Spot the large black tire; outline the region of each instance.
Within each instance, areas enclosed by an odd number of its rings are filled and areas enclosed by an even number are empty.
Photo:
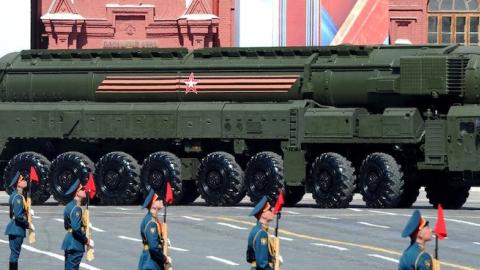
[[[182,181],[182,185],[183,195],[181,199],[178,203],[178,204],[183,205],[189,204],[194,202],[200,195],[197,187],[195,181],[191,180],[185,180],[187,181]]]
[[[73,199],[74,194],[64,195],[78,178],[84,185],[88,179],[90,173],[93,173],[94,169],[94,163],[85,155],[78,152],[66,152],[57,156],[52,162],[49,180],[49,188],[52,195],[59,203],[65,204]]]
[[[285,192],[285,187],[283,170],[284,170],[282,157],[274,152],[260,152],[253,156],[248,163],[245,173],[245,178],[247,187],[247,191],[251,201],[255,203],[259,201],[263,196],[267,196],[269,202],[275,202],[280,191]]]
[[[406,178],[405,181],[404,189],[397,207],[402,208],[410,208],[416,201],[419,195],[420,191],[420,184],[415,180],[417,179],[410,179]]]
[[[125,205],[132,204],[138,201],[140,193],[139,181],[140,175],[140,167],[137,161],[131,156],[123,152],[111,152],[101,157],[99,161],[96,164],[95,177],[97,189],[97,195],[102,205]]]
[[[305,187],[303,186],[286,186],[285,189],[285,206],[294,206],[299,202],[301,201],[305,193]]]
[[[32,183],[31,190],[32,191],[31,196],[33,204],[42,204],[49,199],[50,195],[48,188],[48,178],[50,170],[50,162],[47,158],[40,154],[35,152],[24,152],[16,155],[10,160],[4,169],[3,179],[4,179],[5,190],[9,195],[15,188],[9,188],[8,186],[13,177],[16,175],[17,171],[21,173],[21,175],[29,179],[30,175],[30,168],[32,165],[35,169],[39,178],[39,183]]]
[[[369,155],[367,157],[363,162],[360,171],[359,182],[361,186],[361,192],[363,199],[366,203],[367,207],[374,208],[389,208],[398,207],[402,195],[404,190],[404,182],[402,168],[390,154],[376,152]]]
[[[238,204],[246,194],[244,182],[244,174],[241,168],[237,163],[232,155],[224,152],[213,152],[203,158],[199,167],[196,182],[200,195],[208,205],[225,206],[230,206]]]
[[[169,181],[173,192],[174,204],[178,204],[182,200],[183,194],[181,175],[181,161],[177,156],[169,152],[154,152],[143,161],[140,178],[140,187],[144,195],[145,195],[152,189],[163,198],[165,195],[166,181]]]
[[[354,174],[354,169],[351,165],[351,162],[341,155],[336,153],[322,153],[313,163],[310,172],[310,178],[313,188],[312,195],[319,207],[326,208],[344,208],[348,207],[353,198],[353,196],[356,186],[355,187],[356,180]]]
[[[438,183],[434,184],[428,184],[425,189],[427,197],[430,203],[433,207],[437,208],[441,202],[443,208],[448,209],[458,209],[462,207],[465,203],[469,195],[470,187],[458,186],[451,186],[447,184]]]

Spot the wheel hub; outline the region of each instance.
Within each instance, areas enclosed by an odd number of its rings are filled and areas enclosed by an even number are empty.
[[[165,176],[165,174],[161,171],[155,170],[150,174],[149,181],[149,182],[151,186],[154,190],[159,190],[163,187]]]
[[[215,190],[220,188],[223,182],[223,177],[218,171],[214,170],[213,170],[209,172],[208,173],[206,179],[206,183],[208,187]]]
[[[74,173],[70,170],[64,170],[59,174],[58,179],[57,177],[58,183],[57,188],[61,190],[58,191],[64,192],[70,188],[74,181]]]
[[[324,171],[322,172],[321,172],[318,178],[318,185],[321,191],[326,192],[331,189],[332,183],[332,177],[328,172]]]
[[[259,170],[258,172],[257,170],[253,176],[253,184],[256,190],[264,190],[267,185],[268,184],[266,172],[262,171]]]
[[[371,190],[376,190],[378,187],[379,183],[379,179],[380,177],[376,171],[370,171],[367,176],[366,182],[366,186]]]
[[[105,173],[104,177],[105,185],[108,189],[112,190],[117,189],[121,182],[121,178],[120,174],[117,171],[109,170]]]

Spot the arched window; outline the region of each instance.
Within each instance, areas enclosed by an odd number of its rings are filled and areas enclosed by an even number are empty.
[[[456,43],[479,46],[479,25],[480,9],[479,0],[428,0],[428,42],[436,44],[439,43]]]

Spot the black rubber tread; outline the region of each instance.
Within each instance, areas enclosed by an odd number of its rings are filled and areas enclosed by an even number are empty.
[[[183,190],[181,176],[181,161],[177,156],[169,152],[156,152],[149,155],[143,162],[140,177],[140,188],[144,196],[146,196],[152,187],[159,196],[163,197],[165,194],[166,180],[169,180],[173,191],[174,204],[179,204],[183,196]],[[152,181],[152,174],[154,173],[161,178]]]
[[[329,152],[322,154],[315,159],[311,167],[310,174],[310,180],[313,186],[312,195],[319,207],[324,208],[344,208],[348,207],[353,198],[354,193],[356,186],[355,170],[352,166],[350,161],[338,153]]]
[[[367,156],[363,162],[360,171],[359,182],[361,186],[360,190],[367,207],[374,208],[391,208],[398,207],[402,195],[404,191],[404,181],[402,169],[395,159],[395,158],[388,154],[379,152],[375,152]],[[375,182],[375,185],[368,185],[369,179],[369,173],[374,170],[378,176]]]
[[[52,161],[49,179],[49,188],[50,192],[59,203],[66,204],[73,199],[74,194],[66,195],[65,194],[74,182],[79,179],[84,185],[88,179],[89,174],[94,172],[94,165],[90,158],[82,153],[73,151],[69,152],[66,152],[59,155]],[[61,174],[67,170],[68,170],[68,174],[63,176]],[[60,179],[61,176],[64,179]]]
[[[447,184],[443,185],[438,183],[436,184],[429,184],[425,187],[426,195],[429,200],[430,204],[435,208],[437,208],[439,203],[441,203],[444,209],[460,209],[465,203],[469,196],[470,187],[454,187]]]
[[[183,195],[181,199],[178,203],[178,204],[183,205],[189,204],[194,202],[200,195],[196,185],[195,181],[191,180],[187,180],[182,182],[182,185]]]
[[[29,180],[30,168],[33,165],[39,178],[39,183],[32,184],[31,188],[32,192],[31,196],[33,204],[42,204],[50,198],[50,193],[48,189],[48,178],[49,176],[51,163],[47,158],[40,154],[35,152],[23,152],[14,156],[8,163],[4,169],[3,180],[4,178],[5,191],[10,195],[14,188],[9,188],[8,185],[11,179],[15,176],[18,170],[25,178],[26,176]]]
[[[417,179],[405,179],[405,183],[402,195],[398,204],[397,207],[402,208],[410,208],[416,201],[419,195],[421,186],[415,180]]]
[[[111,152],[101,157],[95,166],[95,177],[97,189],[97,196],[100,200],[100,203],[104,205],[128,205],[137,202],[140,196],[140,174],[141,168],[135,158],[128,154],[123,152]],[[105,178],[107,172],[109,171],[116,172],[119,178],[117,184],[113,187],[106,185]]]
[[[244,179],[244,173],[240,166],[237,163],[232,155],[225,152],[212,152],[202,159],[197,174],[196,184],[200,195],[208,205],[221,206],[232,206],[238,204],[246,195]],[[222,176],[222,184],[215,191],[207,182],[208,173],[214,169]]]
[[[299,202],[301,201],[305,193],[305,187],[303,186],[286,186],[285,189],[285,206],[294,206]]]
[[[259,201],[263,196],[267,196],[270,203],[275,203],[280,191],[284,192],[285,188],[283,160],[281,156],[273,152],[266,151],[264,152],[260,152],[253,156],[248,163],[245,173],[245,179],[247,187],[247,192],[251,201],[255,203]],[[265,172],[266,183],[258,183],[257,179],[255,179],[255,173],[259,170]]]

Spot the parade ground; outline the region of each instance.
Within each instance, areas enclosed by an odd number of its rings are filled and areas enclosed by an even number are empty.
[[[404,249],[408,246],[409,240],[400,237],[401,232],[414,208],[418,208],[434,228],[437,212],[429,204],[423,191],[412,209],[366,209],[360,196],[356,195],[349,209],[317,209],[310,193],[306,194],[303,200],[295,207],[285,207],[280,222],[281,251],[284,261],[282,269],[300,269],[304,270],[325,269],[339,270],[348,269],[364,270],[379,269],[397,269],[399,257]],[[245,260],[248,233],[255,220],[247,215],[253,207],[246,198],[238,207],[206,207],[199,198],[194,204],[187,206],[174,206],[168,208],[168,221],[171,244],[170,252],[174,265],[174,269],[192,269],[199,270],[250,269]],[[145,213],[139,206],[92,206],[91,210],[96,259],[90,262],[83,260],[81,269],[95,270],[100,269],[136,269],[142,246],[139,229],[139,224]],[[439,256],[442,263],[442,269],[480,269],[480,189],[474,187],[465,206],[460,210],[446,210],[445,215],[448,233],[448,239],[440,241]],[[24,243],[19,263],[19,269],[53,270],[63,269],[63,253],[60,248],[65,232],[63,225],[63,206],[49,200],[46,206],[34,206],[35,216],[34,222],[37,232],[37,242],[32,245]],[[0,221],[2,233],[0,240],[0,269],[7,269],[9,256],[8,237],[2,234],[8,221],[8,194],[0,192]],[[433,254],[435,245],[433,241],[428,243],[427,250]],[[274,233],[275,222],[272,222],[270,232]]]

